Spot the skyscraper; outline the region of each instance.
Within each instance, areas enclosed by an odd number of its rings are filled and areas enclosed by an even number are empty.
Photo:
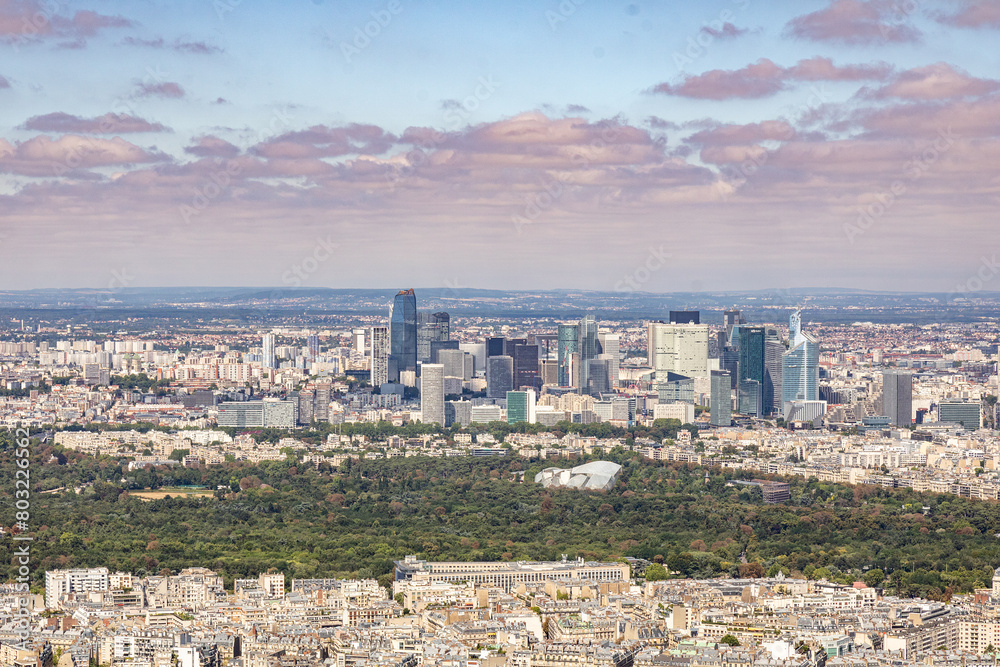
[[[759,392],[762,398],[766,374],[766,332],[764,326],[740,326],[739,331],[739,355],[738,362],[740,401],[739,411],[744,414],[744,404],[743,399],[744,389],[743,382],[750,380],[754,381],[758,384],[755,392]],[[759,401],[754,409],[754,413],[764,414]]]
[[[714,427],[729,426],[731,422],[731,381],[728,370],[713,370],[710,377],[711,381],[710,388],[710,422]]]
[[[673,324],[700,324],[700,311],[671,311],[669,313],[669,322]]]
[[[647,361],[658,375],[670,372],[689,377],[708,377],[708,326],[697,324],[669,324],[661,322],[648,322],[647,327]]]
[[[319,340],[318,335],[314,334],[307,335],[307,348],[309,357],[313,359],[318,356],[319,352]]]
[[[738,411],[742,414],[755,417],[760,417],[764,415],[763,404],[762,383],[755,379],[748,378],[740,381],[738,389]]]
[[[487,397],[493,399],[505,398],[507,392],[513,390],[513,359],[505,355],[488,357],[487,362],[486,374],[487,380]]]
[[[733,329],[746,323],[746,320],[743,316],[740,310],[736,308],[725,310],[724,316],[726,339],[726,344],[732,346],[734,343],[734,336]]]
[[[321,382],[316,385],[314,416],[317,422],[330,422],[329,418],[332,389],[332,384],[328,382]]]
[[[781,411],[783,370],[782,361],[786,348],[778,330],[772,327],[765,327],[765,375],[762,387],[765,415],[770,415]]]
[[[598,326],[593,315],[587,315],[579,321],[579,325],[580,383],[581,392],[589,393],[589,361],[596,358],[598,354]]]
[[[487,337],[485,344],[485,354],[487,358],[495,356],[500,356],[505,354],[505,339],[502,337]]]
[[[513,385],[515,389],[522,389],[526,387],[540,389],[541,385],[539,373],[538,345],[517,344],[513,346],[512,352],[513,366]]]
[[[818,370],[819,346],[815,338],[801,331],[801,311],[797,310],[789,317],[789,350],[782,356],[782,411],[787,420],[789,401],[814,401],[819,400],[818,385]]]
[[[366,354],[365,335],[365,329],[361,328],[356,328],[352,330],[352,347],[355,352],[362,354]]]
[[[422,364],[420,382],[421,418],[424,424],[436,423],[445,426],[444,388],[444,366],[440,364]]]
[[[393,362],[390,366],[390,381],[397,381],[400,373],[404,371],[416,371],[417,355],[417,328],[416,301],[414,289],[401,290],[395,297],[390,314],[390,355]]]
[[[450,317],[447,312],[429,313],[419,312],[417,316],[417,361],[429,364],[432,360],[432,343],[448,341],[450,336]]]
[[[620,367],[620,338],[618,333],[605,333],[601,332],[598,336],[601,354],[607,355],[608,361],[608,367],[609,381],[612,389],[619,387]]]
[[[564,387],[576,386],[572,382],[571,355],[579,352],[579,326],[575,324],[559,324],[558,329],[558,343],[557,352],[558,374],[558,385]]]
[[[535,392],[531,389],[524,391],[510,391],[506,393],[507,411],[507,422],[512,424],[522,422],[535,423],[536,419],[535,414]]]
[[[889,418],[892,425],[908,427],[912,422],[912,372],[898,369],[888,369],[883,372],[883,406],[882,413]]]
[[[275,339],[273,334],[264,334],[262,340],[262,367],[271,369],[276,368],[275,347]]]
[[[383,384],[389,382],[389,359],[390,353],[389,328],[385,326],[375,326],[371,328],[369,362],[370,360],[370,382],[375,388]]]

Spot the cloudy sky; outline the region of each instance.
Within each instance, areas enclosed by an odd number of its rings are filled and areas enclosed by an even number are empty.
[[[339,287],[443,287],[637,289],[655,291],[833,287],[953,292],[958,285],[1000,290],[995,235],[1000,186],[1000,6],[995,0],[704,0],[697,2],[604,2],[581,0],[469,3],[422,0],[176,0],[0,0],[0,288],[192,285],[291,285]]]

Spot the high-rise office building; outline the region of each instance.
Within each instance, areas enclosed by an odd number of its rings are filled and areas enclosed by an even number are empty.
[[[612,389],[619,387],[620,371],[620,336],[616,333],[602,333],[598,334],[598,338],[600,349],[600,353],[607,356],[609,362],[608,366],[609,380]]]
[[[511,354],[513,361],[513,376],[514,388],[519,390],[528,387],[540,390],[541,384],[539,370],[538,345],[517,344],[512,347]]]
[[[815,338],[801,331],[801,311],[797,310],[790,316],[789,337],[789,350],[782,356],[782,413],[788,418],[789,405],[790,401],[819,401],[818,376],[819,346]]]
[[[670,372],[690,377],[708,377],[708,326],[697,324],[669,324],[661,322],[648,322],[647,327],[647,360],[649,364],[658,375]]]
[[[782,395],[783,391],[782,385],[783,373],[782,361],[786,348],[778,330],[772,327],[765,327],[765,375],[762,390],[765,394],[764,399],[764,414],[769,415],[781,412]]]
[[[417,356],[417,315],[415,294],[413,289],[401,290],[395,297],[390,314],[390,354],[391,360],[389,372],[391,381],[397,381],[401,372],[408,371],[416,372]]]
[[[593,315],[587,315],[578,322],[579,332],[580,376],[580,389],[585,393],[589,393],[589,361],[596,358],[598,354],[598,326]]]
[[[736,389],[739,377],[738,369],[739,363],[739,348],[727,346],[721,350],[720,357],[720,369],[730,373],[731,389]]]
[[[319,344],[319,337],[315,334],[307,335],[306,344],[309,357],[313,359],[318,356],[320,347]]]
[[[437,362],[443,366],[444,370],[444,377],[449,378],[458,378],[463,380],[467,380],[471,378],[466,376],[466,366],[465,359],[469,355],[465,352],[457,349],[453,350],[446,349],[438,351],[437,358]]]
[[[487,358],[495,356],[500,356],[505,354],[505,339],[502,337],[487,337],[485,344],[485,354]]]
[[[314,415],[317,422],[329,422],[331,397],[332,393],[332,384],[328,382],[321,382],[316,385]]]
[[[276,368],[275,345],[275,339],[273,334],[264,334],[262,340],[262,367],[272,369]]]
[[[370,382],[375,388],[383,384],[389,382],[389,369],[390,343],[389,328],[385,326],[375,326],[371,328],[369,361],[370,365]]]
[[[748,416],[759,417],[764,416],[763,403],[762,384],[758,380],[748,378],[740,381],[738,388],[738,412]]]
[[[889,417],[891,425],[909,427],[912,422],[912,372],[896,369],[888,369],[882,372],[883,380],[883,415]]]
[[[712,370],[710,377],[710,423],[716,427],[730,426],[732,405],[731,398],[731,379],[727,370]]]
[[[493,399],[506,398],[507,391],[513,391],[513,359],[505,355],[488,357],[486,373],[487,379],[487,397]]]
[[[444,400],[444,366],[440,364],[421,364],[420,389],[421,413],[422,423],[439,423],[442,427],[446,425]]]
[[[578,386],[573,383],[571,367],[571,355],[579,353],[579,326],[575,324],[559,324],[558,329],[557,359],[558,367],[558,384],[563,387]]]
[[[314,393],[310,390],[301,390],[298,396],[298,424],[307,425],[311,424],[314,418]]]
[[[762,404],[766,397],[765,385],[768,374],[766,362],[767,358],[767,337],[766,328],[762,326],[740,326],[739,331],[739,355],[738,366],[739,378],[738,387],[741,395],[739,411],[745,414],[752,414],[744,411],[744,403],[742,397],[744,393],[743,382],[751,380],[756,382],[760,397],[753,409],[753,414],[758,416],[766,414],[766,406]]]
[[[610,359],[608,355],[600,354],[597,359],[592,359],[587,362],[588,366],[588,393],[595,395],[610,392],[612,388],[610,377]]]
[[[559,368],[558,361],[554,359],[544,359],[539,362],[541,381],[543,385],[559,385]]]
[[[366,346],[365,329],[361,328],[356,328],[352,330],[352,349],[359,354],[366,354]]]
[[[724,311],[724,317],[726,340],[726,345],[733,346],[736,334],[733,333],[733,329],[741,325],[746,324],[746,320],[739,309],[734,308]]]
[[[430,313],[418,312],[417,317],[417,360],[422,363],[430,363],[432,359],[432,343],[448,341],[450,337],[450,316],[447,312]]]
[[[674,324],[700,324],[700,311],[671,311],[669,313],[669,323]]]
[[[535,423],[535,391],[530,389],[523,391],[510,391],[506,393],[507,409],[507,422],[512,424],[522,422]]]

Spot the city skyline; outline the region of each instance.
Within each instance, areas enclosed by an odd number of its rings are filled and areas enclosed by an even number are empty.
[[[340,288],[372,283],[365,270],[378,265],[380,287],[410,283],[449,287],[624,289],[655,292],[814,286],[949,292],[974,280],[987,290],[999,271],[991,248],[967,243],[991,230],[1000,99],[995,40],[1000,8],[977,0],[900,3],[855,0],[761,3],[725,0],[671,8],[649,3],[505,3],[482,8],[392,0],[341,8],[320,0],[289,7],[227,0],[160,4],[21,1],[0,3],[0,98],[7,112],[0,126],[1,288],[255,284]]]

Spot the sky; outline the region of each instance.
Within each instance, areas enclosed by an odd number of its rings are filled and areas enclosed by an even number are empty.
[[[470,3],[422,0],[178,0],[0,0],[0,289],[240,285],[352,288],[458,287],[670,292],[829,287],[956,293],[1000,290],[995,235],[1000,185],[1000,5],[996,0],[705,0],[697,2],[600,2],[594,0]]]

